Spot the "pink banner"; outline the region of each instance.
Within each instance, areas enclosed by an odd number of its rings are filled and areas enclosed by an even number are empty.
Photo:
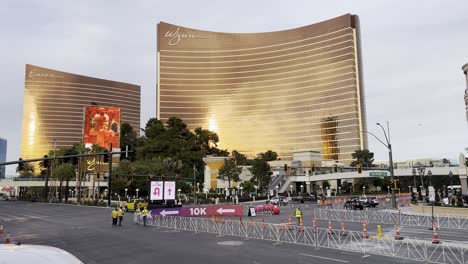
[[[220,205],[218,206],[203,206],[189,207],[167,208],[162,208],[152,209],[151,212],[152,215],[173,216],[195,217],[204,216],[243,216],[243,207],[240,205]]]

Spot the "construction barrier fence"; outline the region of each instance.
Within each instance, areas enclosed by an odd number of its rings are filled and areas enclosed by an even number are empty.
[[[179,230],[189,231],[197,233],[211,233],[220,236],[234,236],[242,238],[246,240],[253,239],[269,240],[277,244],[286,243],[306,245],[314,247],[315,249],[326,248],[357,252],[366,256],[370,254],[380,255],[409,260],[422,261],[429,263],[466,264],[468,260],[468,246],[459,245],[445,241],[438,244],[434,244],[430,241],[406,238],[403,240],[396,240],[394,236],[390,237],[369,233],[336,229],[331,230],[324,228],[308,227],[284,224],[277,224],[248,221],[232,220],[214,221],[208,218],[202,218],[158,216],[152,216],[149,220],[148,224],[157,228],[165,228]]]
[[[329,220],[351,222],[359,222],[366,221],[367,223],[386,224],[397,224],[400,226],[416,226],[431,227],[435,224],[438,228],[459,229],[468,229],[468,217],[456,216],[436,215],[408,212],[402,212],[399,210],[381,210],[377,211],[373,210],[354,210],[319,208],[313,210],[313,216],[319,220]]]

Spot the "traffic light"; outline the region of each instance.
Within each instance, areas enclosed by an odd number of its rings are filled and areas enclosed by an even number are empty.
[[[362,165],[361,164],[357,164],[357,171],[359,174],[362,173]]]
[[[109,161],[109,152],[106,148],[103,152],[104,152],[104,157],[103,159],[104,163],[108,163]]]
[[[24,165],[22,161],[22,159],[20,156],[18,166],[18,171],[23,171],[24,169]]]
[[[284,170],[286,173],[288,168],[287,164],[284,164]]]
[[[48,169],[50,168],[50,161],[48,160],[43,160],[43,168]],[[44,155],[44,158],[48,158],[48,155]]]
[[[333,164],[333,172],[335,172],[336,174],[337,170],[337,165],[335,164]]]

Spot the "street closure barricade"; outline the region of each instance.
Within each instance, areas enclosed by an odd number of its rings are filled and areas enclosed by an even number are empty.
[[[246,239],[259,239],[272,241],[276,244],[287,243],[306,245],[315,247],[315,249],[326,248],[358,252],[366,256],[370,254],[381,255],[404,259],[419,261],[423,261],[427,263],[460,264],[465,264],[468,259],[468,246],[442,241],[438,244],[434,244],[430,241],[406,238],[402,240],[391,239],[374,234],[368,233],[364,237],[360,231],[353,231],[347,230],[347,236],[342,236],[340,230],[333,230],[331,235],[329,229],[294,225],[292,229],[286,228],[281,224],[277,224],[237,220],[227,220],[222,222],[214,221],[209,218],[202,218],[169,216],[153,215],[150,225],[160,228],[165,228],[195,232],[211,233],[220,236],[234,236]]]
[[[361,222],[364,218],[367,223],[388,224],[393,224],[398,223],[399,226],[416,226],[433,227],[434,223],[438,228],[459,229],[468,229],[468,217],[456,216],[436,215],[408,212],[402,212],[399,210],[352,210],[338,209],[318,208],[313,210],[313,215],[320,220],[326,220],[330,219],[334,221],[357,222]]]

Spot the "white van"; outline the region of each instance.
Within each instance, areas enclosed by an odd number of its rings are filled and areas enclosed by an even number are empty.
[[[58,248],[48,246],[36,245],[26,245],[4,244],[0,244],[0,263],[5,264],[32,264],[30,263],[39,264],[84,264],[80,260],[68,252]]]

